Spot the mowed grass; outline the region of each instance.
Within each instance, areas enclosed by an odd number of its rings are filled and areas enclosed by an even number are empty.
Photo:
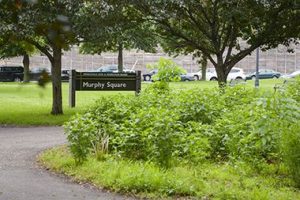
[[[0,82],[0,125],[4,126],[7,125],[30,126],[35,125],[61,125],[72,116],[85,110],[96,101],[103,96],[110,96],[113,102],[113,96],[120,93],[130,95],[134,95],[134,92],[106,92],[76,91],[76,108],[70,108],[68,104],[69,92],[69,87],[68,83],[62,83],[63,89],[62,88],[63,96],[63,105],[64,115],[53,116],[50,113],[52,105],[52,87],[50,83],[44,88],[39,87],[36,83],[23,84],[17,83],[6,83]],[[170,85],[172,89],[185,90],[185,89],[198,88],[206,89],[218,87],[217,82],[207,82],[196,81],[192,82],[183,82],[171,83]],[[275,84],[279,84],[283,83],[283,80],[279,79],[277,80],[262,80],[260,89],[263,89],[272,91]],[[248,81],[244,83],[245,87],[254,87],[254,81]],[[142,90],[144,90],[152,83],[142,83]]]
[[[63,97],[63,108],[64,114],[62,115],[54,116],[50,114],[52,106],[52,87],[50,83],[44,88],[39,87],[36,83],[25,84],[9,83],[0,83],[0,125],[22,125],[26,126],[31,125],[61,125],[73,115],[81,112],[85,110],[102,96],[110,96],[117,95],[117,93],[107,92],[76,92],[76,108],[70,108],[68,104],[69,93],[69,87],[68,83],[63,83],[63,89],[62,87]],[[134,92],[122,92],[130,95],[134,95]]]

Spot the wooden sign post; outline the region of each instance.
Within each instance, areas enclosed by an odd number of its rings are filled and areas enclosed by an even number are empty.
[[[69,107],[75,107],[76,101],[76,90],[79,91],[135,91],[136,95],[140,93],[141,87],[141,71],[137,71],[136,73],[113,73],[91,72],[76,72],[75,70],[71,70],[70,74],[69,83]]]

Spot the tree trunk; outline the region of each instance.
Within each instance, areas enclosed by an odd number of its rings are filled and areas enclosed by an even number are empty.
[[[123,46],[122,42],[120,42],[118,48],[118,72],[122,72],[123,70]]]
[[[227,78],[228,74],[227,75],[225,68],[226,70],[226,66],[222,66],[225,64],[220,65],[218,63],[217,66],[215,66],[216,71],[218,80],[218,84],[220,88],[222,88],[226,86],[227,82]]]
[[[225,87],[227,83],[227,79],[228,73],[226,71],[226,67],[227,67],[223,61],[223,59],[222,54],[217,54],[217,62],[215,66],[216,71],[218,80],[218,84],[220,88],[224,88]]]
[[[206,76],[207,66],[207,58],[206,57],[202,57],[201,66],[202,64],[201,71],[201,80],[204,81],[206,80]]]
[[[26,83],[28,83],[30,81],[29,68],[30,63],[29,56],[26,52],[23,56],[23,60],[24,72],[23,82]]]
[[[61,74],[61,65],[62,49],[59,47],[54,47],[53,50],[53,59],[51,63],[51,70],[52,88],[52,92],[53,98],[51,115],[56,115],[63,114],[62,103],[62,93]]]

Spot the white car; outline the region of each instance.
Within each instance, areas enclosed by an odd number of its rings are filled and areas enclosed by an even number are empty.
[[[246,80],[246,76],[243,70],[244,69],[233,67],[228,75],[227,79],[228,81],[235,80]],[[208,68],[206,71],[206,80],[212,81],[216,81],[218,80],[216,72],[214,68]],[[200,79],[202,75],[201,71],[194,73],[189,73],[189,74],[194,76],[195,80],[199,80]]]
[[[103,72],[108,73],[106,72],[118,73],[118,65],[104,65],[106,66],[99,67],[99,68],[94,71],[96,72]],[[128,73],[135,73],[135,70],[129,69],[125,67],[123,68],[123,72]]]
[[[300,70],[299,70],[297,71],[296,71],[290,74],[282,76],[284,78],[294,78],[299,76],[300,78]]]

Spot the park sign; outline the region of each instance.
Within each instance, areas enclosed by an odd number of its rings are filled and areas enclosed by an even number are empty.
[[[75,107],[76,91],[135,91],[137,95],[141,89],[141,71],[137,71],[134,73],[114,73],[92,72],[76,72],[76,70],[70,70],[69,87],[69,103],[70,107]]]

